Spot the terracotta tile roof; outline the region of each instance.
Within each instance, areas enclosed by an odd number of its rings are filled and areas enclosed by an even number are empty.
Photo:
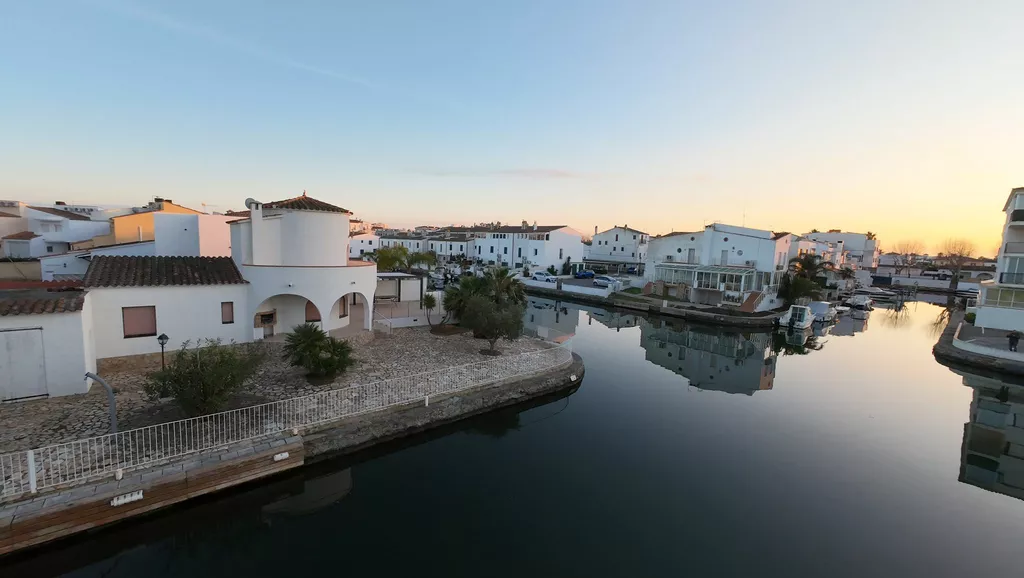
[[[4,212],[0,212],[0,218],[21,218],[17,215],[11,214]]]
[[[51,281],[31,280],[0,280],[0,290],[27,289],[31,289],[35,288],[42,289],[57,289],[76,288],[82,286],[82,280],[55,280]]]
[[[285,209],[343,213],[352,214],[351,211],[330,204],[308,196],[304,193],[300,196],[284,200],[265,203],[263,208],[276,209]]]
[[[772,240],[777,240],[786,236],[790,235],[792,233],[786,232],[780,232],[776,233],[773,233]]]
[[[29,206],[30,209],[58,216],[72,220],[88,221],[91,220],[88,216],[63,210],[45,207]]]
[[[21,231],[21,232],[10,234],[3,237],[3,239],[8,240],[30,240],[34,238],[41,236],[30,231]]]
[[[81,311],[83,307],[86,293],[82,291],[48,291],[36,289],[37,290],[20,290],[0,291],[0,316],[7,316],[37,314],[72,312]]]
[[[535,229],[533,225],[529,225],[525,228],[521,226],[506,226],[490,229],[477,229],[477,231],[486,232],[511,233],[545,233],[568,227],[565,225],[538,226]]]
[[[251,211],[247,210],[237,211],[233,210],[229,210],[224,213],[225,216],[242,217],[251,217]]]
[[[130,287],[246,284],[232,258],[227,257],[123,256],[97,256],[92,259],[84,280],[85,287]]]

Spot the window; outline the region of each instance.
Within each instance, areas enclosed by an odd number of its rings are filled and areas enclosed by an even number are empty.
[[[312,302],[307,300],[305,307],[305,320],[307,323],[312,322],[317,322],[321,321],[321,317],[319,311],[316,307]]]
[[[613,253],[614,252],[616,251],[616,247],[613,246],[612,249]]]
[[[563,257],[563,249],[560,248],[559,251],[559,259],[561,260]]]
[[[503,247],[503,254],[508,254],[508,247]]]
[[[46,248],[47,253],[53,253],[53,246],[51,245],[47,245]]]
[[[517,257],[522,257],[522,249],[520,246],[517,250]]]
[[[490,253],[493,254],[494,252],[494,246],[491,246],[490,249]]]
[[[463,250],[463,245],[460,244],[460,249],[459,249],[461,253]]]
[[[534,251],[534,256],[537,256],[538,254],[538,249],[535,248]]]
[[[360,248],[359,254],[362,255],[365,253],[365,250],[361,249]]]
[[[619,241],[619,236],[617,233],[615,236],[615,240],[616,242]]]
[[[636,257],[636,254],[635,253],[631,253],[631,257]]]
[[[368,241],[368,245],[372,246],[374,241],[370,240]]]
[[[637,236],[635,235],[633,235],[633,240],[636,240],[637,238]]]
[[[221,310],[222,324],[234,324],[233,311],[233,302],[221,302]]]
[[[148,337],[157,335],[156,322],[155,306],[140,306],[136,307],[122,307],[123,332],[124,338]]]
[[[550,240],[550,234],[546,234],[545,236],[545,240]]]
[[[348,316],[348,303],[347,299],[343,297],[339,301],[339,318],[343,318]]]

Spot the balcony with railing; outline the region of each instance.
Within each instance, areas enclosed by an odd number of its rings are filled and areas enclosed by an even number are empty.
[[[1004,254],[1024,254],[1024,242],[1007,242],[1004,247]]]
[[[729,267],[748,268],[752,269],[756,268],[756,260],[746,260],[736,257],[738,258],[721,259],[712,258],[710,261],[710,266],[721,267]]]
[[[1009,224],[1017,226],[1024,226],[1024,208],[1014,209],[1010,214],[1010,220]]]

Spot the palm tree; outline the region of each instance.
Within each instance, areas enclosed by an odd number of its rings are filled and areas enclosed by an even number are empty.
[[[445,291],[443,299],[443,308],[456,319],[460,319],[466,310],[466,306],[470,298],[476,295],[480,295],[486,293],[486,286],[483,279],[475,276],[463,276],[457,285],[451,285]]]
[[[420,304],[422,309],[426,310],[426,318],[428,322],[428,326],[432,327],[432,323],[430,317],[431,311],[437,307],[437,303],[436,299],[433,294],[429,293],[425,293],[422,298]]]
[[[522,282],[514,278],[508,268],[502,267],[500,268],[492,269],[486,273],[483,278],[488,293],[495,303],[501,304],[507,301],[514,304],[520,304],[525,303],[526,299],[525,294],[525,288]]]
[[[399,245],[379,248],[375,253],[374,257],[379,271],[388,271],[407,270],[409,266],[410,253],[408,248]]]
[[[310,376],[333,376],[346,370],[353,362],[351,355],[351,346],[347,341],[339,340],[329,335],[314,323],[304,323],[293,328],[292,332],[286,336],[285,344],[283,350],[283,358],[288,361],[291,365],[305,368]]]
[[[827,270],[831,268],[831,264],[823,261],[819,255],[807,253],[801,256],[790,259],[789,264],[790,271],[801,277],[812,280],[820,276]]]
[[[409,269],[417,265],[424,265],[428,268],[435,266],[437,262],[437,257],[435,252],[431,251],[427,251],[423,252],[415,252],[408,255],[406,262]]]

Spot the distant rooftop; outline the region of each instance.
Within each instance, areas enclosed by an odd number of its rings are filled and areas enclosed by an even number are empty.
[[[63,210],[53,208],[34,206],[30,206],[27,208],[34,210],[73,220],[86,221],[92,220],[88,216]]]
[[[309,211],[332,212],[351,214],[351,211],[308,196],[304,191],[302,195],[294,198],[271,202],[264,204],[264,208],[275,209],[304,210]]]

